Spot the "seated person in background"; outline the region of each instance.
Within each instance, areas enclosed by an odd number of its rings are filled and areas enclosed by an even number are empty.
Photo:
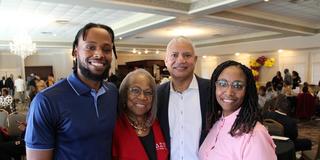
[[[13,112],[12,111],[15,107],[13,100],[13,98],[9,93],[9,89],[7,88],[2,88],[2,95],[0,97],[1,102],[0,107],[1,108],[2,108],[8,112],[9,113]]]
[[[276,93],[273,88],[272,83],[273,82],[269,81],[267,82],[265,88],[266,86],[266,94],[267,100],[269,100],[276,96],[277,95],[277,91]]]
[[[258,100],[259,108],[262,109],[263,108],[265,103],[267,99],[266,92],[266,87],[262,86],[260,88],[259,86],[258,93]]]
[[[25,122],[18,122],[20,121],[16,122],[19,123],[18,127],[22,132],[20,137],[14,139],[8,135],[7,134],[7,133],[4,129],[4,132],[1,131],[0,138],[0,159],[3,160],[12,160],[12,158],[15,160],[20,160],[22,155],[25,155],[25,143],[23,139],[24,139],[26,124]]]
[[[299,93],[296,100],[297,100],[296,115],[297,118],[302,118],[311,119],[311,118],[315,113],[315,97],[309,93],[307,85],[306,87],[305,85],[302,90],[303,93]]]
[[[159,122],[156,118],[157,112],[157,105],[156,83],[150,73],[143,69],[136,69],[124,78],[120,86],[120,98],[118,107],[119,115],[116,124],[113,136],[113,140],[112,153],[113,159],[147,160],[167,160],[168,158],[169,152],[166,146],[165,140],[161,130]]]
[[[287,96],[294,96],[295,94],[292,90],[292,86],[290,84],[289,85],[287,81],[286,83],[285,81],[284,86],[282,90],[282,94],[285,94]]]
[[[288,114],[290,111],[289,101],[288,101],[286,96],[282,94],[281,94],[276,97],[275,96],[274,103],[272,103],[276,106],[276,110],[273,112],[269,112],[264,115],[265,120],[266,119],[272,119],[282,124],[284,128],[284,136],[289,138],[294,142],[296,151],[309,150],[310,150],[312,145],[310,140],[308,139],[298,139],[298,131],[297,124],[295,120],[288,116]]]
[[[314,92],[317,93],[317,96],[320,97],[320,81],[319,81],[317,86],[315,88],[316,91]]]
[[[264,118],[265,114],[269,113],[270,112],[274,112],[276,108],[274,104],[274,102],[276,98],[277,97],[273,97],[273,98],[266,101],[262,109],[262,114]]]
[[[311,86],[310,86],[308,82],[304,82],[302,86],[302,88],[300,88],[300,93],[303,93],[303,88],[306,87],[307,88],[309,93],[313,96],[315,92]]]
[[[316,108],[315,106],[316,110],[316,116],[320,116],[320,80],[318,83],[318,86],[316,86],[317,92],[316,90],[317,95],[315,97],[316,99],[315,104]]]

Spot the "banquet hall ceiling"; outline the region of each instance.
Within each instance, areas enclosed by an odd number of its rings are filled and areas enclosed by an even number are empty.
[[[197,47],[204,47],[255,41],[275,39],[287,37],[304,36],[312,36],[320,33],[320,0],[270,0],[266,2],[263,0],[76,0],[0,0],[0,51],[9,50],[9,43],[18,32],[18,30],[26,30],[36,44],[38,48],[70,48],[74,37],[77,31],[85,24],[89,22],[102,23],[111,26],[115,32],[117,49],[123,51],[130,51],[134,48],[163,49],[168,41],[174,36],[182,34],[191,38],[195,43]]]

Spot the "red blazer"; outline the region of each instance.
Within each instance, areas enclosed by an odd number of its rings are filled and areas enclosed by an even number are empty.
[[[117,119],[117,120],[115,128],[113,135],[113,142],[112,149],[113,159],[120,160],[148,160],[148,157],[146,152],[140,140],[132,126],[130,125],[126,116],[122,115]],[[156,152],[157,160],[166,160],[168,159],[168,155],[169,153],[162,133],[160,127],[158,120],[157,120],[153,123],[152,128],[152,130],[154,134],[156,148]]]

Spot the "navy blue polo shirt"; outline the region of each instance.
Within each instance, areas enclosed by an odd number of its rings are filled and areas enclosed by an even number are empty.
[[[112,150],[112,135],[116,118],[116,110],[118,98],[118,92],[115,86],[110,83],[104,83],[98,92],[94,91],[78,79],[77,75],[73,74],[66,79],[60,81],[53,86],[48,88],[37,94],[31,104],[28,115],[25,139],[27,148],[34,150],[43,150],[54,149],[54,159],[65,160],[111,160]]]

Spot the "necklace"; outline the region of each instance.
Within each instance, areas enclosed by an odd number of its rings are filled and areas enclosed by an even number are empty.
[[[144,123],[139,122],[136,120],[132,120],[132,119],[128,117],[129,124],[134,128],[138,136],[140,136],[144,134],[149,128],[150,127],[146,126],[146,122],[145,124],[146,121],[142,122]]]

